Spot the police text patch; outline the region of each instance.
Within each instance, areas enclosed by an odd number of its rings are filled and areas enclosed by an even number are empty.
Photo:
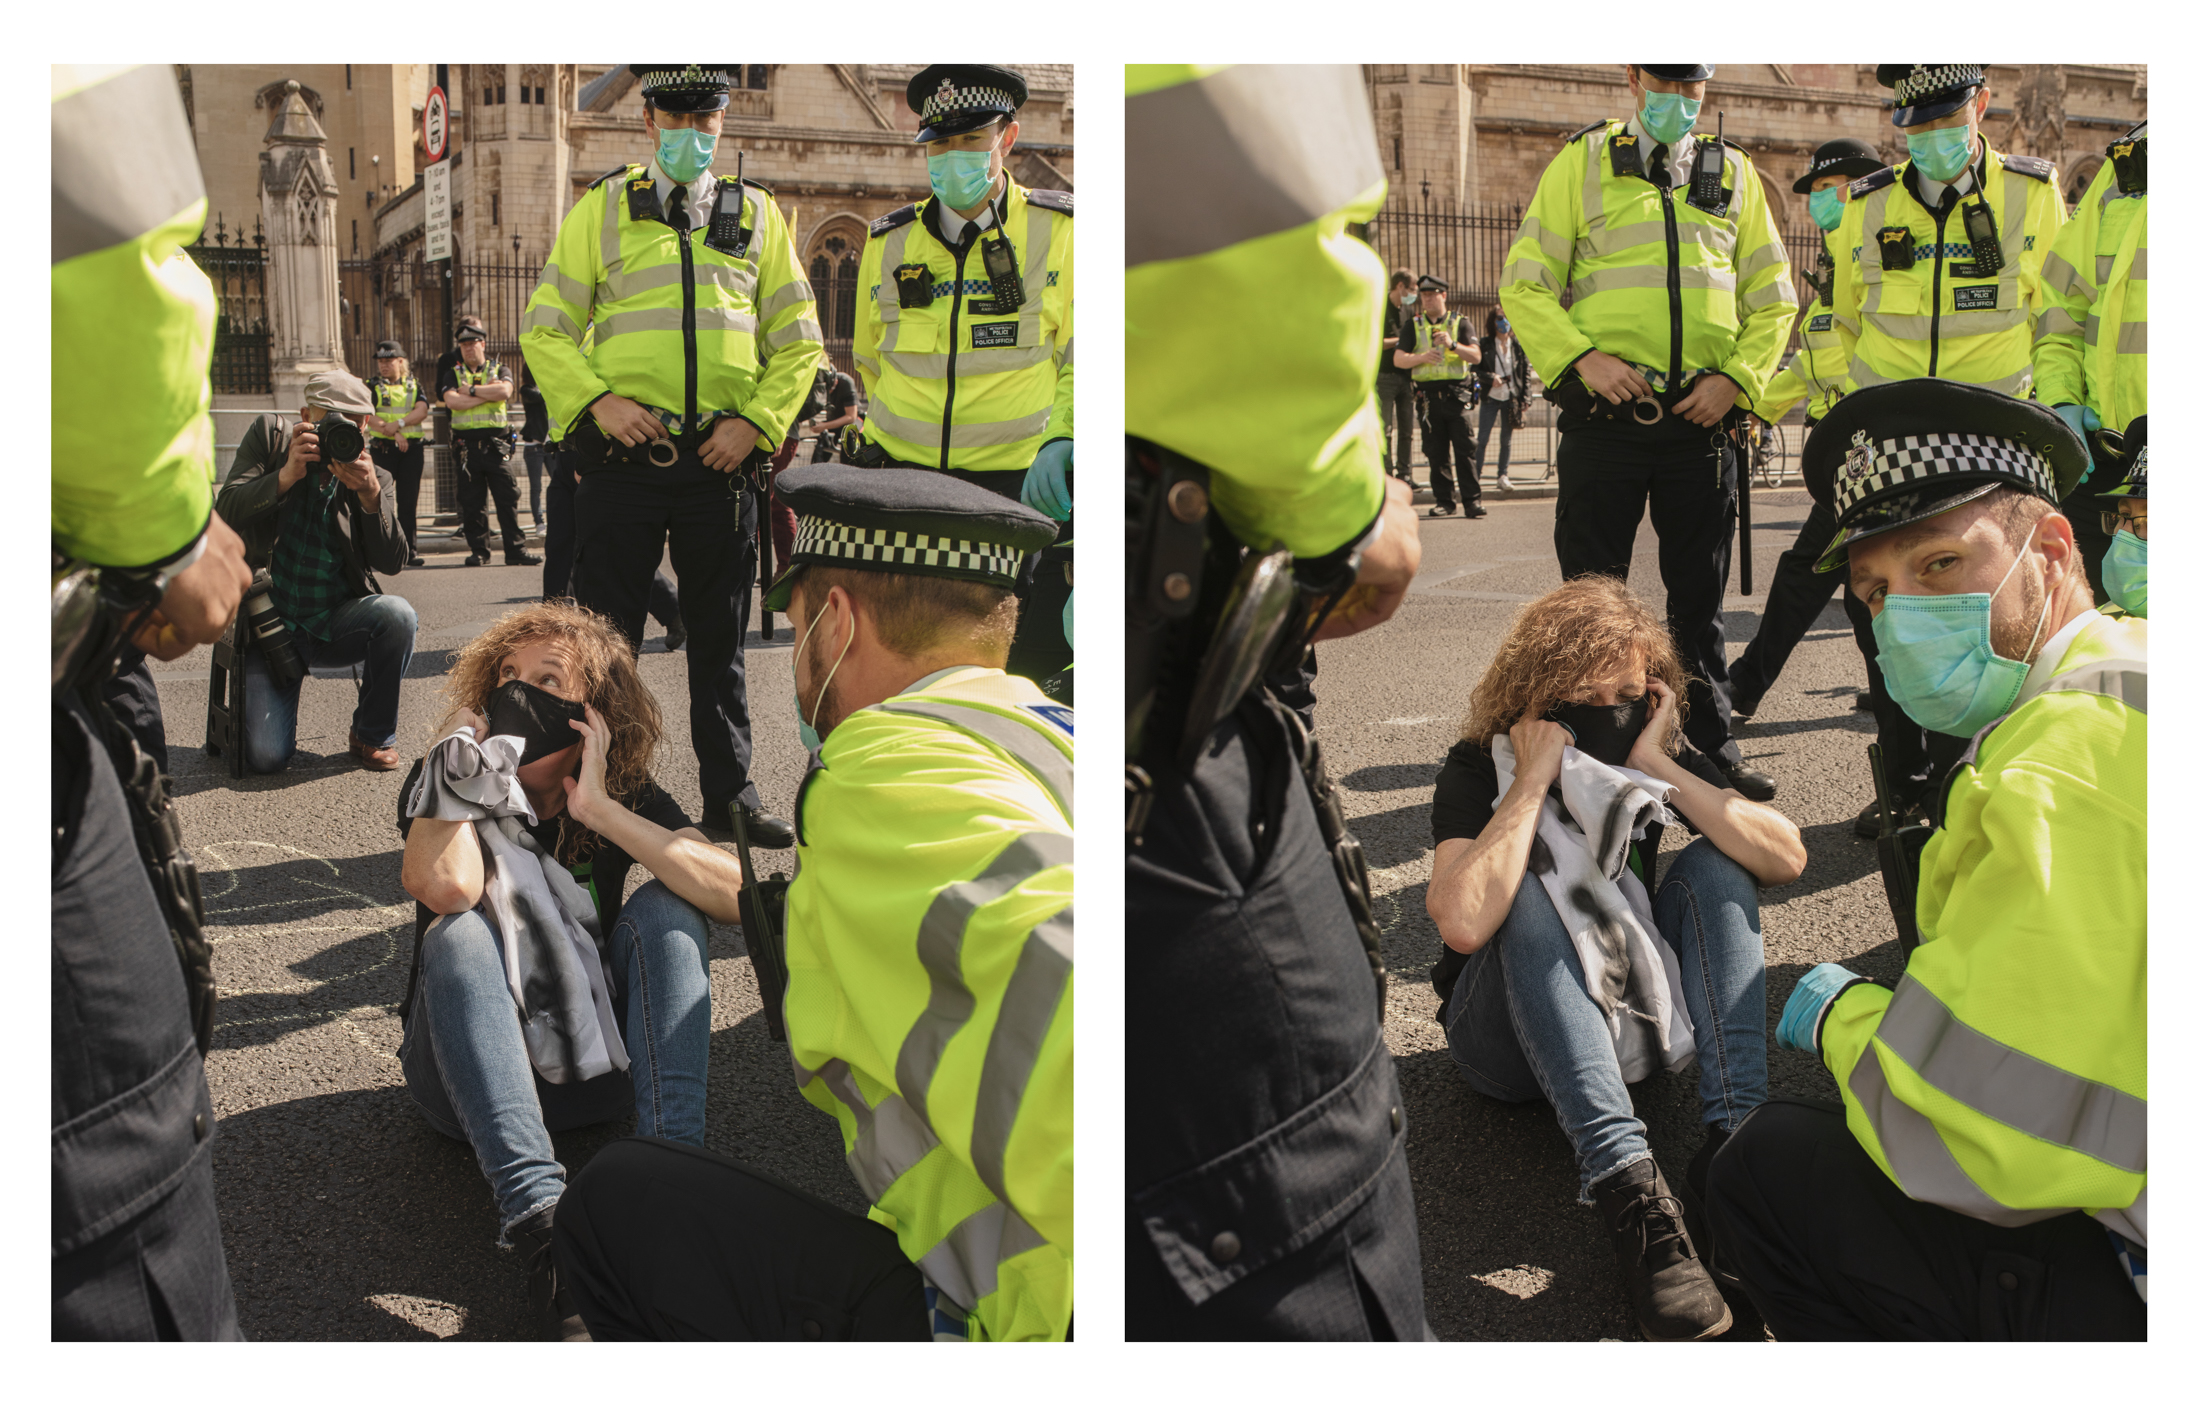
[[[1012,347],[1017,346],[1019,323],[1015,321],[992,323],[977,323],[972,325],[971,331],[973,348],[989,348]]]
[[[1954,306],[1956,311],[1989,310],[1997,307],[1998,284],[1969,287],[1959,287],[1954,290]]]
[[[1823,333],[1833,330],[1833,314],[1819,314],[1812,318],[1807,330],[1813,333]]]

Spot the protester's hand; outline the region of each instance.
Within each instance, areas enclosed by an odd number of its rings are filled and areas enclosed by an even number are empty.
[[[1739,394],[1739,385],[1722,373],[1707,373],[1697,379],[1689,393],[1673,407],[1674,413],[1694,424],[1707,428],[1716,426],[1727,416]]]
[[[462,706],[453,710],[440,733],[446,736],[460,727],[471,727],[477,742],[485,741],[489,735],[488,725],[485,716]]]
[[[656,417],[631,400],[615,394],[608,394],[594,402],[589,411],[605,434],[630,448],[637,447],[650,440],[670,437],[669,433]]]
[[[1624,361],[1601,351],[1591,350],[1574,364],[1573,370],[1591,390],[1616,405],[1653,395],[1652,388],[1640,372]]]
[[[738,470],[756,447],[760,434],[758,427],[746,420],[730,415],[716,421],[709,436],[701,447],[698,456],[705,466],[722,473],[731,473]]]
[[[196,562],[170,580],[156,608],[132,636],[133,645],[166,663],[187,653],[194,647],[218,639],[229,624],[251,579],[240,538],[217,513],[210,513],[206,536],[206,547]]]
[[[1629,754],[1626,765],[1634,770],[1648,771],[1652,762],[1668,758],[1667,743],[1676,727],[1680,709],[1674,692],[1664,681],[1653,676],[1648,678],[1646,699],[1652,707],[1650,716]]]
[[[1418,517],[1412,506],[1411,493],[1403,480],[1385,475],[1385,505],[1377,540],[1363,552],[1354,584],[1344,592],[1315,637],[1313,643],[1348,636],[1382,623],[1397,611],[1420,564]]]
[[[310,424],[301,422],[293,427],[285,461],[278,473],[279,491],[286,492],[304,478],[318,460],[319,442],[317,430]]]
[[[1559,777],[1565,747],[1571,744],[1572,734],[1562,725],[1547,719],[1526,719],[1507,730],[1514,752],[1514,771],[1516,784],[1527,785],[1533,793],[1545,790]]]
[[[596,829],[605,807],[615,805],[605,787],[606,760],[610,741],[610,730],[600,714],[591,706],[584,703],[585,719],[570,724],[582,737],[582,754],[578,775],[564,778],[562,783],[566,794],[567,812],[580,824]]]
[[[1069,520],[1072,514],[1072,496],[1069,476],[1073,466],[1073,440],[1054,440],[1041,447],[1024,479],[1020,496],[1023,503],[1060,522]]]

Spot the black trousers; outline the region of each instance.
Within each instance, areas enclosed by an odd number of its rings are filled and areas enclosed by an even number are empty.
[[[1415,412],[1412,381],[1409,374],[1403,371],[1390,370],[1377,373],[1376,392],[1384,426],[1386,471],[1395,477],[1410,480]]]
[[[2106,1232],[2096,1220],[2077,1212],[2018,1228],[2001,1227],[1907,1197],[1856,1143],[1836,1106],[1776,1099],[1756,1109],[1712,1160],[1705,1188],[1720,1269],[1737,1273],[1779,1340],[1928,1340],[1932,1341],[2143,1340],[2147,1334],[2146,1306],[2119,1265]]]
[[[691,732],[698,759],[703,802],[719,813],[730,801],[760,807],[758,792],[750,779],[751,725],[745,686],[745,643],[757,564],[755,537],[757,502],[744,473],[722,473],[703,464],[692,447],[684,447],[677,462],[665,468],[648,463],[587,467],[572,494],[576,527],[572,587],[575,601],[610,618],[639,649],[657,568],[668,548],[679,583],[678,609],[690,633],[687,656]]]
[[[392,474],[398,492],[398,516],[411,553],[417,555],[417,514],[423,473],[425,440],[405,439],[401,449],[393,440],[369,439],[370,450],[375,463]]]
[[[487,499],[493,495],[505,551],[509,554],[525,548],[525,536],[517,521],[517,482],[509,461],[506,435],[502,431],[468,430],[453,435],[459,459],[459,483],[462,530],[474,555],[487,555],[489,526]]]
[[[1481,497],[1473,431],[1469,423],[1465,382],[1422,382],[1428,425],[1427,454],[1430,462],[1431,486],[1439,508],[1479,504]]]
[[[576,1176],[558,1204],[553,1236],[559,1269],[594,1340],[667,1341],[929,1340],[932,1336],[922,1277],[887,1228],[710,1151],[658,1138],[626,1138],[604,1147]]]
[[[215,1122],[177,957],[133,833],[124,793],[88,708],[73,696],[53,709],[52,1050],[53,1118],[52,1338],[59,1340],[109,1339],[236,1340],[242,1337],[221,1243],[212,1176]]]
[[[1741,760],[1731,732],[1730,683],[1725,655],[1722,604],[1728,578],[1736,515],[1736,457],[1713,433],[1670,414],[1655,426],[1562,416],[1556,457],[1559,481],[1553,540],[1564,577],[1594,573],[1626,578],[1646,500],[1658,541],[1668,626],[1690,676],[1686,736],[1704,754],[1731,766]]]
[[[1425,1339],[1422,1271],[1397,1078],[1379,1023],[1374,984],[1280,718],[1256,695],[1220,724],[1191,774],[1155,762],[1153,811],[1127,865],[1126,1110],[1126,1333],[1131,1339]]]
[[[1019,621],[1005,671],[1036,681],[1051,676],[1074,663],[1074,653],[1063,630],[1062,613],[1072,589],[1066,570],[1072,552],[1069,548],[1057,545],[1044,550],[1035,581],[1018,591]],[[936,470],[1019,502],[1026,471],[973,471],[952,469]],[[1061,524],[1057,543],[1068,543],[1074,540],[1074,518]]]
[[[545,499],[544,596],[546,600],[569,595],[576,528],[573,515],[575,483],[568,455],[552,447],[547,451],[548,485]],[[680,616],[677,589],[661,568],[654,573],[650,584],[647,613],[666,628]]]
[[[144,653],[133,646],[124,644],[115,675],[102,687],[101,693],[109,707],[163,772],[170,770],[161,702]]]

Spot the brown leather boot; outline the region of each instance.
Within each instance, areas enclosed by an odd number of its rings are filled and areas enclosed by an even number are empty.
[[[1684,1229],[1682,1204],[1671,1192],[1653,1158],[1645,1158],[1595,1184],[1591,1193],[1609,1231],[1627,1293],[1646,1337],[1653,1341],[1694,1341],[1719,1336],[1732,1326],[1733,1316]]]
[[[365,769],[380,771],[388,771],[396,768],[401,760],[395,746],[377,747],[373,746],[360,737],[354,728],[349,735],[349,751],[352,758]]]

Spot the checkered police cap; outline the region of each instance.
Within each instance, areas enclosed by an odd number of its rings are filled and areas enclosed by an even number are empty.
[[[1893,89],[1893,124],[1903,128],[1949,114],[1984,83],[1985,64],[1898,64],[1877,66],[1875,76],[1881,86]]]
[[[1060,535],[1056,522],[1015,500],[935,472],[913,469],[862,469],[830,464],[785,470],[775,484],[776,493],[799,517],[788,569],[769,587],[766,609],[784,610],[796,569],[810,564],[961,579],[1012,589],[1033,569],[1035,556]]]
[[[920,116],[919,143],[975,130],[997,119],[1013,117],[1028,98],[1028,87],[1022,75],[1011,69],[988,64],[944,64],[928,66],[913,76],[904,92],[907,105]]]
[[[842,564],[867,566],[888,570],[907,570],[919,574],[967,574],[999,578],[999,584],[1013,587],[1027,553],[1005,545],[898,530],[859,527],[812,516],[800,520],[790,559],[808,559],[827,565]]]
[[[629,64],[645,98],[655,105],[674,112],[703,112],[720,110],[730,104],[730,89],[739,86],[739,66],[727,64]]]
[[[1017,107],[1006,90],[984,86],[959,88],[950,80],[942,82],[924,102],[921,116],[927,124],[946,117],[982,112],[990,114],[1012,111]]]

